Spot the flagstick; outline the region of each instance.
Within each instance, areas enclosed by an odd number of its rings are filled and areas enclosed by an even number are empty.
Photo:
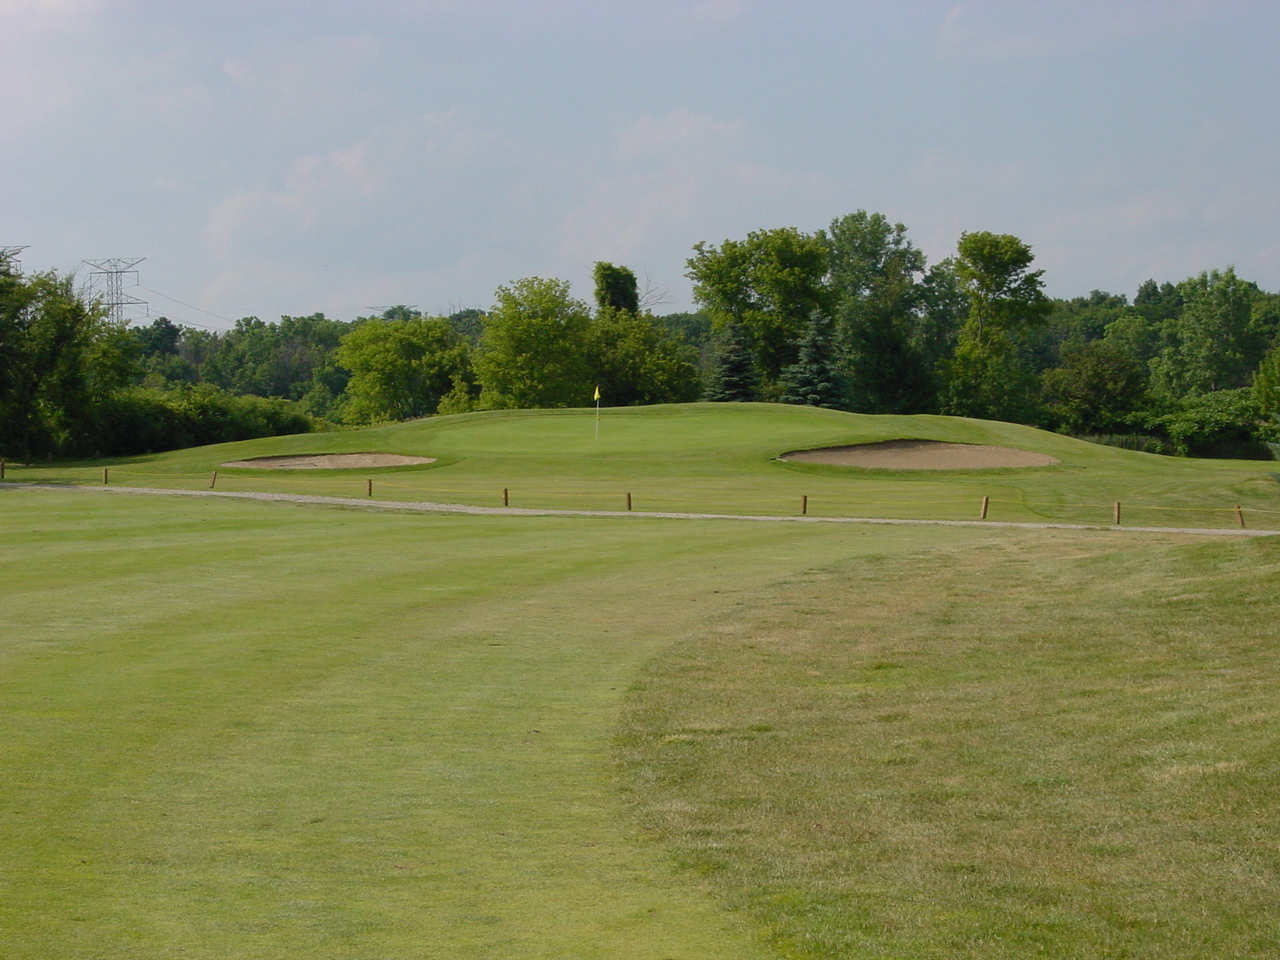
[[[596,402],[595,433],[595,439],[598,440],[600,417],[600,400],[597,395]]]

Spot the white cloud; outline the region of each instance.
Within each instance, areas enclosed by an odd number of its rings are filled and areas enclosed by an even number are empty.
[[[1094,50],[1187,28],[1216,14],[1215,5],[1204,0],[1043,0],[1033,3],[1022,0],[970,0],[950,7],[937,34],[944,53],[961,58],[980,61],[1031,59]]]
[[[0,0],[0,16],[5,22],[5,30],[21,29],[34,30],[48,29],[71,23],[103,7],[102,0]]]
[[[692,4],[691,13],[697,19],[715,22],[728,22],[739,18],[745,13],[746,5],[742,0],[700,0]]]
[[[305,231],[313,229],[325,216],[370,196],[382,181],[380,175],[368,166],[366,145],[358,143],[345,149],[332,151],[326,156],[304,156],[295,160],[285,175],[281,187],[238,191],[220,202],[211,213],[206,232],[213,251],[221,257],[229,256],[248,240],[256,247],[259,238],[281,235],[291,229]]]
[[[328,310],[350,315],[368,305],[401,302],[417,303],[427,310],[444,309],[460,299],[471,305],[488,296],[509,267],[512,242],[531,243],[531,230],[514,227],[526,213],[514,199],[521,175],[530,176],[528,152],[497,143],[495,135],[451,110],[421,114],[398,124],[369,128],[361,139],[325,153],[310,153],[288,160],[272,183],[241,187],[225,194],[207,215],[203,237],[219,273],[199,299],[207,309],[228,301],[235,290],[277,291],[273,300],[292,299],[296,313]],[[244,312],[223,305],[222,312]]]
[[[750,160],[748,139],[744,124],[679,109],[660,116],[642,115],[617,133],[612,152],[582,199],[567,212],[560,230],[566,254],[580,259],[625,258],[664,242],[676,245],[677,250],[688,250],[687,228],[717,211],[721,220],[736,219],[740,213],[776,205],[780,198],[818,194],[828,189],[822,178],[774,169]]]

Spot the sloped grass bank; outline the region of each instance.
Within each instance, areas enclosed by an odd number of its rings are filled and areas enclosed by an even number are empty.
[[[8,479],[69,483],[102,483],[104,466],[115,485],[209,488],[237,491],[266,491],[411,500],[435,500],[483,506],[511,506],[574,509],[623,509],[629,493],[635,510],[752,514],[795,514],[950,519],[975,519],[986,496],[990,519],[1110,524],[1119,500],[1125,525],[1236,526],[1239,504],[1250,527],[1280,528],[1280,484],[1263,463],[1243,461],[1194,461],[1104,447],[1013,424],[932,416],[875,417],[775,404],[692,404],[604,410],[598,422],[590,410],[492,412],[437,418],[373,428],[219,445],[141,458],[91,464],[9,467]],[[905,438],[1009,446],[1045,454],[1061,461],[1057,466],[922,474],[916,471],[864,470],[776,461],[785,451]],[[371,451],[438,458],[423,467],[372,468],[358,472],[315,470],[302,475],[219,466],[229,461],[264,456]]]
[[[687,872],[762,924],[783,956],[802,958],[1172,958],[1271,957],[1280,955],[1280,776],[1277,677],[1280,667],[1280,545],[1260,542],[1137,546],[1081,535],[1010,537],[913,557],[862,558],[795,579],[739,604],[735,616],[654,660],[632,692],[618,742],[625,794],[642,826]]]

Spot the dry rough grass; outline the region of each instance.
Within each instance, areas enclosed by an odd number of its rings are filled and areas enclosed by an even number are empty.
[[[1068,534],[1058,540],[1007,539],[913,559],[863,560],[794,581],[747,605],[717,631],[679,644],[653,664],[633,694],[619,740],[625,794],[644,829],[730,904],[754,915],[785,956],[812,958],[1207,958],[1280,956],[1280,827],[1274,814],[1280,797],[1280,709],[1273,682],[1280,664],[1279,545],[1262,543],[1140,546]]]

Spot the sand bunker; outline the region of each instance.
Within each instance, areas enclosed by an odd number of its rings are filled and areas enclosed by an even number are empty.
[[[881,442],[785,453],[781,459],[791,461],[855,467],[901,470],[981,469],[1054,465],[1060,461],[1046,455],[1019,449],[988,445],[954,443],[924,440],[893,440]]]
[[[435,463],[435,458],[419,457],[377,453],[355,453],[351,454],[298,455],[262,457],[224,463],[220,466],[235,468],[284,469],[334,469],[380,467]]]

